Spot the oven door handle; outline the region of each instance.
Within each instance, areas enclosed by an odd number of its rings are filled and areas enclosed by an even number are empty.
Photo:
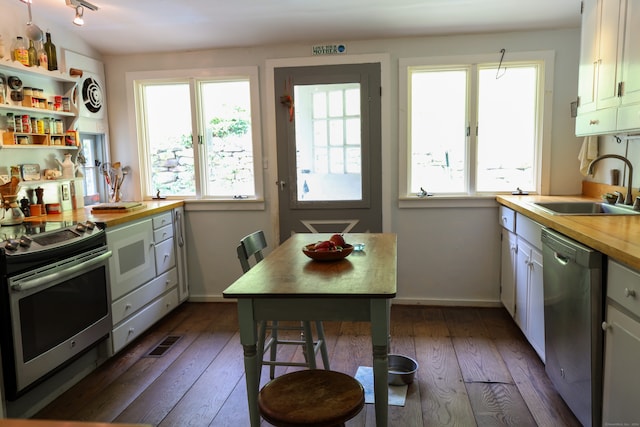
[[[99,264],[103,262],[112,256],[112,251],[108,251],[88,261],[67,268],[63,271],[56,272],[48,275],[38,277],[34,279],[19,282],[11,285],[11,289],[14,291],[21,292],[36,288],[67,277],[72,275],[78,272]]]

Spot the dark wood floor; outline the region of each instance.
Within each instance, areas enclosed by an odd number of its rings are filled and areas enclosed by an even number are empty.
[[[553,388],[544,371],[544,366],[504,309],[446,308],[394,305],[391,311],[391,352],[405,354],[415,358],[420,365],[415,381],[409,388],[405,407],[389,406],[390,426],[427,426],[580,426],[578,422]],[[232,303],[185,303],[156,325],[142,337],[38,413],[34,418],[139,423],[146,423],[156,426],[249,426],[242,352],[238,332],[236,306]],[[371,366],[371,346],[369,324],[356,322],[325,322],[325,330],[332,369],[354,375],[359,366]],[[367,404],[362,412],[346,426],[376,426],[373,405]],[[162,357],[146,357],[147,353],[168,335],[181,337]],[[302,352],[290,346],[282,346],[280,357],[302,358]],[[262,384],[268,379],[268,368],[263,371]]]

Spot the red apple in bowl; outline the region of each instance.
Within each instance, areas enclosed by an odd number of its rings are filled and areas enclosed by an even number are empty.
[[[325,240],[327,241],[322,241],[315,244],[314,249],[316,251],[322,252],[327,251],[335,250],[336,246],[334,242],[330,240]]]
[[[329,240],[335,244],[335,246],[341,247],[345,247],[346,243],[344,238],[342,234],[335,234],[331,236]]]

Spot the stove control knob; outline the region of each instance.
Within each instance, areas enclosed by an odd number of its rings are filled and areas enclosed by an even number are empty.
[[[19,246],[19,242],[16,240],[7,240],[6,244],[5,245],[5,249],[11,251],[15,251],[17,250]]]
[[[93,230],[95,228],[96,224],[94,222],[90,221],[86,221],[85,226],[86,224],[86,226],[89,230]]]
[[[80,223],[79,222],[76,226],[76,231],[81,232],[79,233],[83,233],[85,232],[87,228],[84,224]]]
[[[27,248],[31,246],[32,240],[32,239],[24,235],[20,238],[19,243],[19,245]]]

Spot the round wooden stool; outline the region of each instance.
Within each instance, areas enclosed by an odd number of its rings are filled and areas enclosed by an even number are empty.
[[[359,413],[364,405],[364,390],[361,384],[354,378],[343,373],[326,370],[315,369],[298,371],[286,374],[276,378],[265,385],[259,392],[258,401],[260,412],[264,419],[275,426],[280,427],[309,426],[320,427],[339,426]]]

